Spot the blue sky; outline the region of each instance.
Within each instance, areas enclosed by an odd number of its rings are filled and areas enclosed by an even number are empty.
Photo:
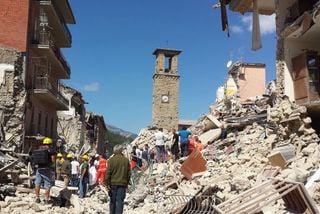
[[[274,17],[261,17],[261,27],[263,48],[255,52],[251,50],[250,14],[243,16],[235,12],[228,11],[231,38],[227,37],[226,33],[221,31],[220,10],[211,8],[215,1],[204,0],[200,1],[190,0],[164,0],[160,1],[152,0],[100,0],[90,1],[69,0],[76,19],[77,24],[69,26],[73,36],[72,48],[63,50],[72,70],[71,79],[63,82],[80,91],[88,103],[85,109],[104,116],[106,123],[136,133],[141,129],[151,124],[153,75],[155,66],[155,59],[152,53],[157,48],[171,48],[183,50],[179,58],[180,94],[179,110],[181,119],[198,119],[200,115],[208,112],[210,103],[214,103],[216,90],[226,80],[227,74],[226,64],[228,60],[236,61],[240,60],[250,63],[265,63],[267,67],[267,81],[275,79],[275,53],[276,39],[274,29]]]

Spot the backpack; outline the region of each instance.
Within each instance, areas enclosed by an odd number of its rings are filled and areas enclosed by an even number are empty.
[[[47,149],[39,149],[32,151],[31,158],[31,162],[35,165],[49,165],[50,163],[50,157],[49,150]]]

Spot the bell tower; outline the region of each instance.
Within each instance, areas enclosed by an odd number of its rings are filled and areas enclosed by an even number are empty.
[[[173,128],[178,129],[179,113],[179,79],[180,77],[178,73],[178,56],[181,52],[180,50],[168,49],[164,49],[158,48],[152,53],[156,56],[156,61],[155,72],[153,76],[153,98],[152,121],[152,125],[161,128],[159,127],[169,130]]]

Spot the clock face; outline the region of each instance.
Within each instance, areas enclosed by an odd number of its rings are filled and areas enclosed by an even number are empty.
[[[165,103],[169,102],[169,96],[167,95],[162,95],[161,100],[161,101]]]

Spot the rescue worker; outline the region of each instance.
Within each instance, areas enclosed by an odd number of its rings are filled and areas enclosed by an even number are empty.
[[[88,155],[84,155],[81,157],[83,162],[82,163],[80,166],[80,175],[79,194],[79,198],[84,198],[86,194],[87,188],[87,186],[89,182],[89,162],[88,164],[89,157]]]
[[[66,158],[62,164],[61,167],[61,176],[64,182],[64,188],[68,188],[66,187],[68,186],[71,173],[71,162],[72,156],[71,154],[67,154]]]
[[[99,155],[99,159],[97,172],[96,179],[98,183],[98,184],[102,185],[104,183],[105,179],[106,172],[107,168],[107,160],[102,156],[104,155]]]
[[[62,153],[58,153],[57,155],[56,166],[56,180],[63,180],[61,174],[62,165],[64,161],[64,159]]]
[[[72,161],[71,162],[71,186],[76,187],[80,186],[79,185],[79,174],[80,170],[79,167],[80,165],[76,158],[74,157]]]
[[[45,203],[49,203],[50,201],[50,190],[54,183],[54,167],[56,156],[56,152],[51,148],[53,144],[53,142],[51,138],[45,137],[43,140],[43,145],[39,147],[39,149],[33,152],[32,156],[34,157],[37,153],[39,158],[40,153],[42,157],[46,157],[46,160],[40,160],[38,159],[39,163],[35,163],[37,166],[35,182],[35,192],[36,198],[35,202],[40,204],[40,187],[42,183],[43,183],[45,190]],[[42,154],[47,154],[43,156]]]

